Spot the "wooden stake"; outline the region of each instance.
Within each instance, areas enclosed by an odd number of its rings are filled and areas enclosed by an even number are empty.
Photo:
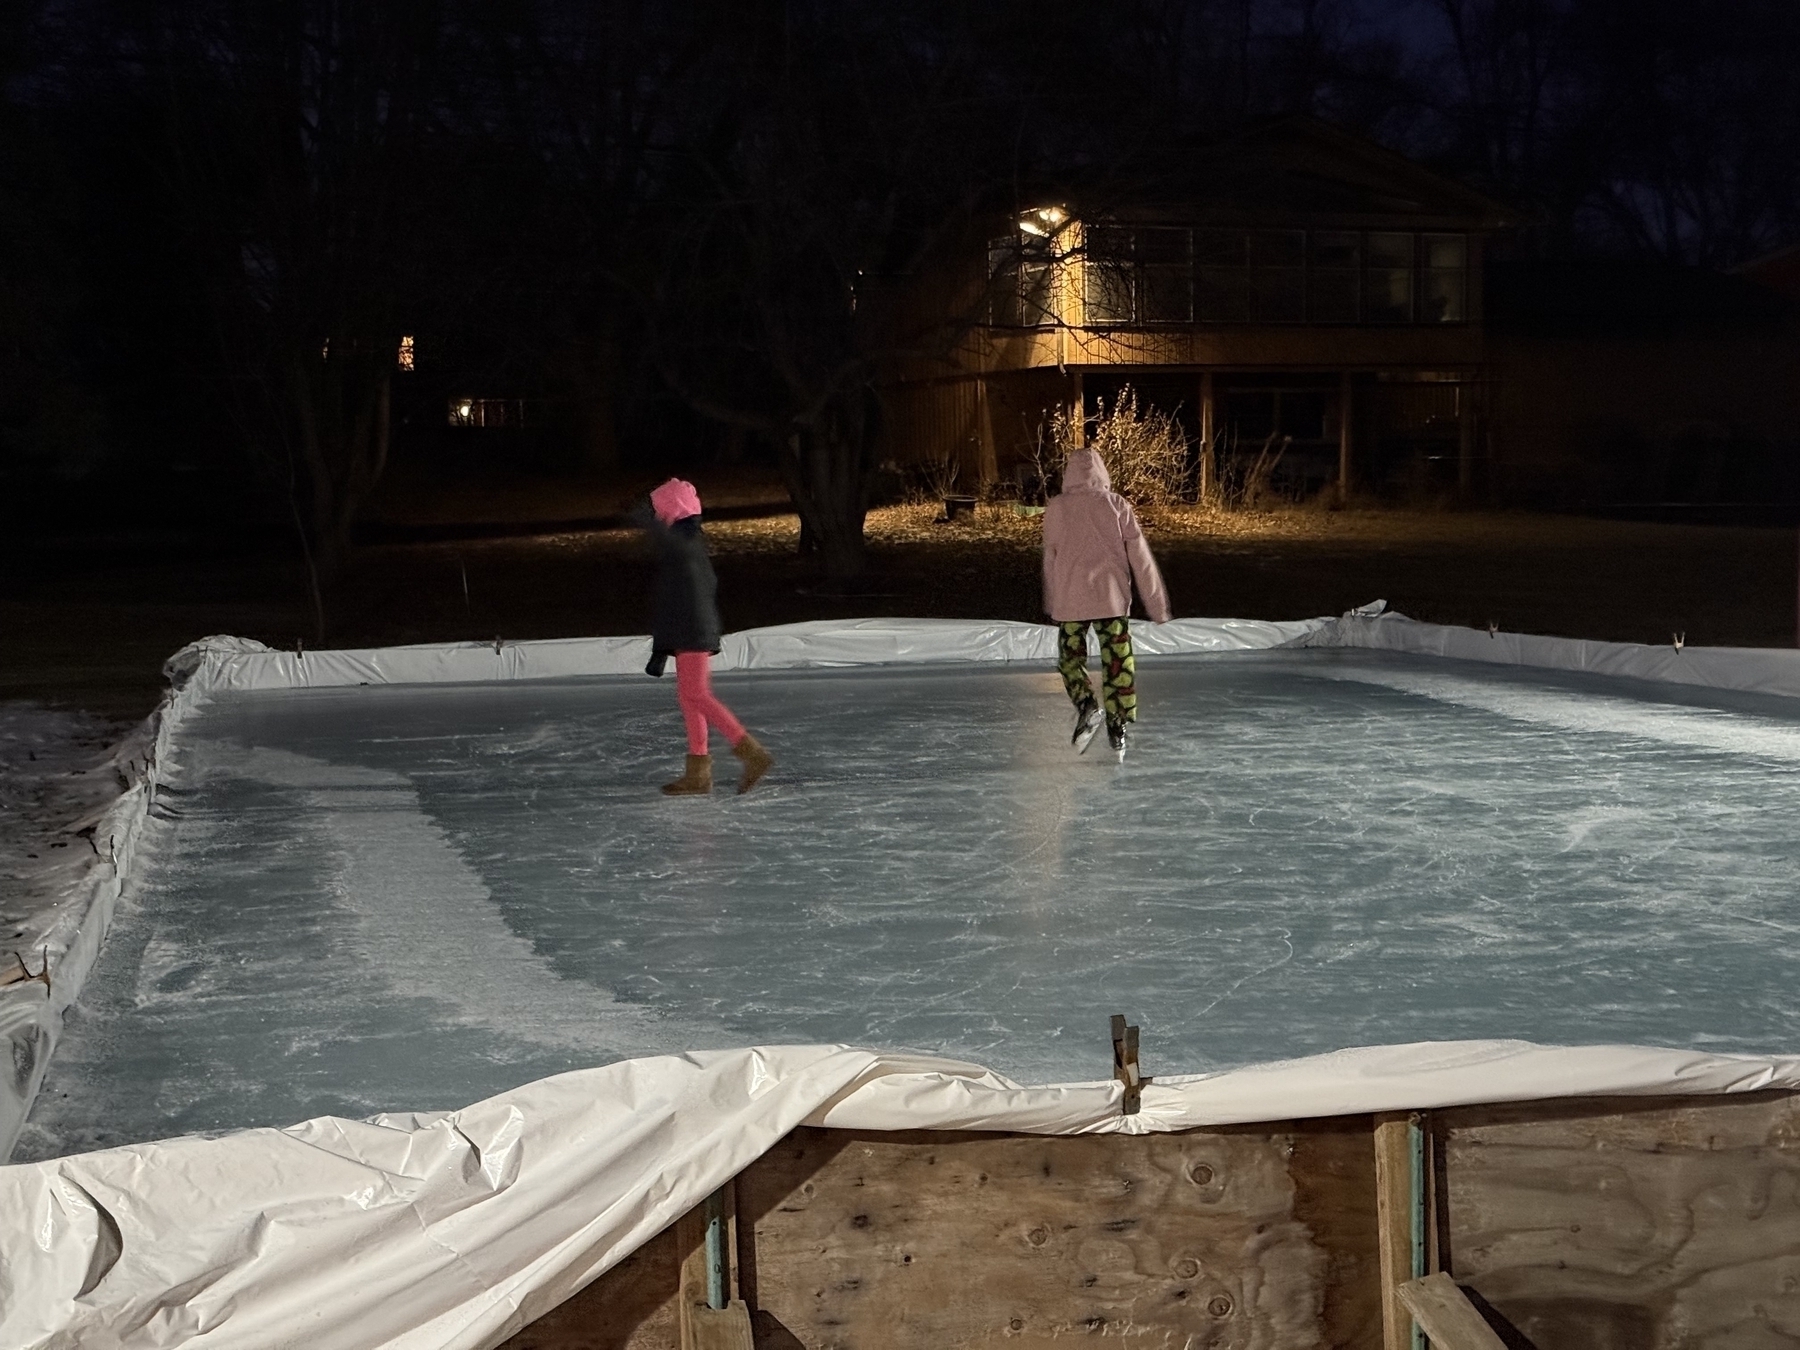
[[[1128,1024],[1122,1014],[1114,1014],[1111,1019],[1111,1030],[1113,1049],[1114,1077],[1125,1087],[1120,1111],[1125,1115],[1134,1115],[1140,1111],[1142,1086],[1150,1080],[1141,1075],[1139,1060],[1140,1027]]]

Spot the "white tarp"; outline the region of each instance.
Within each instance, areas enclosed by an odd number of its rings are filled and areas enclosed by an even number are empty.
[[[975,1066],[826,1046],[752,1049],[638,1060],[556,1076],[452,1113],[309,1121],[295,1126],[137,1145],[0,1170],[0,1213],[17,1217],[0,1231],[0,1345],[58,1350],[178,1346],[485,1350],[542,1315],[651,1238],[801,1123],[861,1128],[1003,1129],[1042,1133],[1155,1132],[1225,1123],[1567,1095],[1734,1091],[1800,1087],[1800,1061],[1622,1047],[1546,1048],[1511,1042],[1464,1042],[1376,1048],[1149,1084],[1139,1116],[1120,1115],[1116,1083],[1023,1089]]]
[[[1682,647],[1594,641],[1502,632],[1423,623],[1371,606],[1345,615],[1296,641],[1295,646],[1379,649],[1509,666],[1581,672],[1800,698],[1800,649],[1766,648]]]
[[[1203,1125],[1582,1095],[1712,1093],[1800,1087],[1800,1060],[1608,1046],[1551,1049],[1511,1041],[1380,1047],[1151,1083],[1138,1116],[1120,1116],[1114,1083],[1021,1087],[975,1066],[834,1047],[783,1047],[636,1060],[543,1080],[450,1114],[315,1120],[288,1128],[143,1144],[0,1170],[0,1212],[18,1218],[0,1229],[0,1346],[492,1347],[637,1248],[801,1122],[860,1128],[998,1129],[1048,1133],[1169,1131]],[[638,672],[648,655],[648,639],[623,638],[285,654],[236,639],[206,639],[170,661],[176,689],[144,730],[144,768],[98,829],[113,855],[89,871],[87,900],[51,944],[52,985],[0,990],[0,1022],[22,1070],[0,1090],[0,1144],[11,1145],[67,1006],[93,960],[130,867],[138,828],[157,788],[156,764],[186,712],[214,691],[396,682],[507,680]],[[1191,620],[1137,630],[1145,654],[1307,646],[1359,646],[1800,696],[1800,653],[1666,649],[1483,633],[1414,623],[1371,606],[1340,620],[1285,623]],[[869,619],[730,634],[719,667],[751,670],[872,663],[1052,659],[1053,630],[1044,625]]]
[[[446,682],[475,682],[641,674],[650,656],[650,638],[639,636],[508,642],[433,644],[393,648],[307,652],[281,652],[239,639],[208,637],[172,659],[189,668],[207,691]],[[812,621],[725,634],[714,671],[893,664],[925,664],[994,661],[1055,661],[1057,629],[1048,625],[1018,622],[895,618]],[[1196,618],[1134,628],[1136,650],[1147,655],[1259,649],[1294,644],[1334,622],[1330,620],[1270,621]]]

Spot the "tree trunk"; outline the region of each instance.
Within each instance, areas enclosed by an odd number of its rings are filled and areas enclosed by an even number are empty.
[[[802,519],[803,534],[820,555],[826,582],[833,587],[852,587],[863,578],[868,566],[864,527],[871,466],[867,419],[861,407],[832,403],[817,421],[792,427],[780,458],[790,494]]]
[[[292,375],[292,415],[300,451],[300,474],[290,487],[303,532],[309,567],[319,587],[329,587],[350,557],[352,529],[360,509],[386,468],[391,434],[391,374],[379,358],[360,358],[354,355],[322,363],[301,359]]]

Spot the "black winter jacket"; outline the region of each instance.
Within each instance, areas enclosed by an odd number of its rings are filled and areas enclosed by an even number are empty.
[[[646,506],[633,513],[652,541],[657,563],[652,624],[653,657],[647,671],[659,677],[668,656],[685,651],[719,652],[721,629],[716,600],[717,580],[708,555],[700,518],[694,515],[665,527]]]

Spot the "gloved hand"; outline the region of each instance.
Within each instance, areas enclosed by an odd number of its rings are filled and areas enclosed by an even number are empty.
[[[653,678],[661,678],[665,670],[668,658],[668,652],[653,651],[650,659],[645,668],[645,673]]]

